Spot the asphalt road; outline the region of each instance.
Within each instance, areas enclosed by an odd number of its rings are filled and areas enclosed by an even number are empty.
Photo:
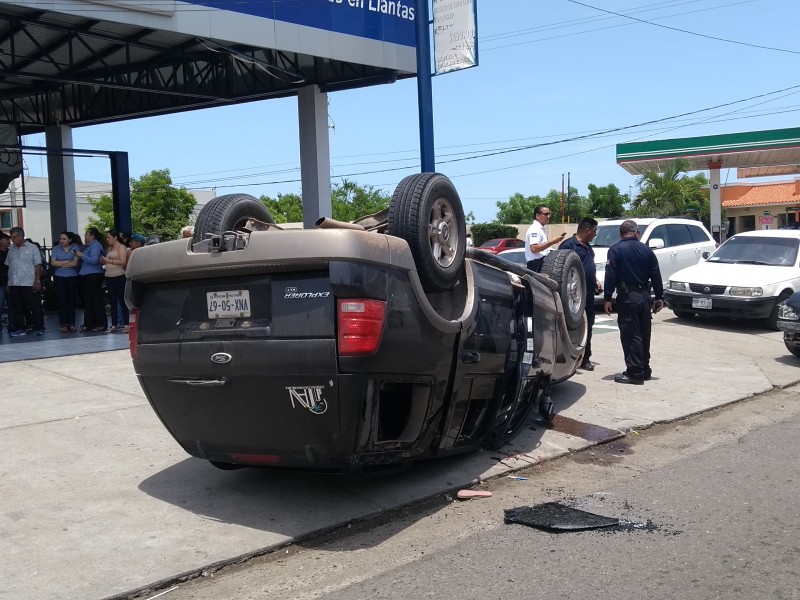
[[[524,484],[505,478],[518,470],[565,455],[603,456],[604,450],[590,448],[600,440],[672,421],[743,401],[759,406],[764,395],[800,385],[800,362],[785,349],[780,334],[746,323],[682,322],[663,310],[654,320],[653,379],[642,386],[619,386],[612,378],[625,367],[614,320],[599,319],[595,327],[593,372],[580,371],[552,390],[558,419],[555,427],[526,429],[505,448],[440,459],[385,478],[350,480],[274,470],[219,471],[205,461],[187,456],[157,419],[136,380],[127,351],[91,352],[42,359],[0,363],[0,378],[8,384],[0,410],[0,599],[22,600],[149,597],[180,585],[163,598],[182,592],[187,581],[260,556],[291,552],[300,545],[318,547],[321,534],[343,527],[374,527],[378,518],[402,525],[355,550],[312,561],[301,574],[333,581],[330,593],[347,588],[332,575],[350,572],[347,586],[379,573],[363,566],[375,562],[385,571],[398,565],[392,556],[380,560],[381,549],[411,538],[414,549],[432,554],[443,544],[470,543],[474,524],[490,532],[502,521],[502,509],[554,498],[585,476],[557,470],[551,480],[538,475]],[[488,482],[499,490],[507,483],[516,495],[494,509],[495,498],[451,506],[445,498],[460,489]],[[704,448],[706,437],[697,433],[682,445],[665,445],[660,452],[666,457],[683,456],[688,448]],[[640,437],[632,434],[603,448],[633,465],[639,450],[628,456],[625,444]],[[278,593],[262,597],[302,597],[295,571]],[[511,566],[541,561],[541,550],[534,546],[508,561]],[[571,492],[578,499],[604,489],[598,482],[595,489]],[[248,597],[249,583],[241,593],[220,593],[219,598]],[[433,502],[434,513],[418,513],[419,503]],[[437,520],[455,523],[454,528],[437,533]],[[534,580],[525,578],[520,589],[535,590]],[[645,506],[631,503],[638,519]],[[504,531],[501,545],[517,534]],[[20,344],[9,344],[6,352],[17,353]],[[609,477],[617,471],[604,467],[599,472]],[[406,524],[400,517],[417,514]],[[496,569],[507,568],[505,556]],[[352,559],[353,571],[343,569]],[[411,565],[418,557],[405,557]]]
[[[663,425],[518,473],[529,480],[496,479],[481,487],[494,492],[492,497],[459,502],[441,497],[408,514],[396,513],[382,523],[340,532],[330,537],[172,588],[162,598],[173,600],[282,598],[303,599],[404,598],[520,599],[547,598],[637,599],[800,598],[800,519],[796,518],[800,489],[800,435],[800,391],[796,388],[777,391],[674,424]],[[552,533],[515,524],[504,524],[504,509],[531,505],[553,500],[635,524],[616,530]]]

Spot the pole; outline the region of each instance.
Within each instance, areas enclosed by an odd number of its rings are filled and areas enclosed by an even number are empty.
[[[562,183],[561,206],[561,222],[564,223],[565,221],[565,203],[564,180],[564,174],[562,174]]]
[[[420,146],[421,172],[435,172],[434,134],[433,121],[431,71],[429,19],[428,0],[419,0],[417,4],[416,26],[418,101],[420,137]]]
[[[567,206],[569,206],[570,192],[570,172],[568,172],[567,175]],[[567,222],[569,222],[570,216],[569,218],[569,214],[567,214]]]

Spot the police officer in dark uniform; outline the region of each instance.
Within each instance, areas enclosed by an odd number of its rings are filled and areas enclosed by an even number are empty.
[[[592,355],[592,330],[595,320],[595,310],[594,295],[602,290],[597,282],[594,250],[590,244],[596,238],[598,221],[590,217],[585,217],[578,223],[577,232],[569,239],[561,244],[560,249],[569,249],[575,251],[581,260],[585,274],[587,297],[585,308],[587,323],[587,336],[584,355],[580,368],[589,371],[594,371],[594,365],[590,359]]]
[[[657,258],[650,248],[638,240],[638,230],[635,221],[627,220],[620,225],[620,241],[609,248],[604,285],[604,311],[610,316],[612,307],[611,300],[615,288],[617,292],[618,323],[627,371],[615,377],[615,382],[627,384],[641,385],[652,376],[650,365],[651,311],[655,313],[663,308],[663,286]],[[651,304],[650,287],[651,282],[655,298]]]

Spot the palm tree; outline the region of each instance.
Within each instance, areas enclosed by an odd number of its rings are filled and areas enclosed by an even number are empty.
[[[686,173],[690,167],[690,163],[687,159],[679,158],[669,163],[663,173],[653,170],[646,170],[637,180],[637,186],[641,189],[631,203],[632,212],[636,214],[648,214],[653,216],[676,215],[683,214],[690,206],[695,205],[702,196],[701,183],[697,177],[688,177]]]

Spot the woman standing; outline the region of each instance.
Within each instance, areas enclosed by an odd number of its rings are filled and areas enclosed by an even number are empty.
[[[76,254],[77,249],[72,243],[72,232],[65,231],[60,233],[58,245],[52,248],[50,261],[53,268],[53,277],[58,297],[58,308],[61,333],[75,332],[78,274],[78,267],[80,260]]]
[[[81,260],[79,272],[83,291],[84,311],[84,322],[80,329],[83,332],[105,332],[107,328],[107,319],[103,297],[102,286],[104,279],[104,270],[101,262],[104,252],[104,248],[101,241],[101,234],[95,227],[91,227],[86,230],[84,239],[85,243],[84,250],[75,252]]]
[[[124,300],[124,295],[126,279],[125,272],[128,256],[127,248],[123,242],[124,237],[116,230],[112,229],[108,231],[106,238],[108,250],[105,256],[101,257],[101,261],[105,267],[105,283],[110,295],[112,325],[107,332],[112,333],[121,331],[127,333],[128,329],[129,312]]]

